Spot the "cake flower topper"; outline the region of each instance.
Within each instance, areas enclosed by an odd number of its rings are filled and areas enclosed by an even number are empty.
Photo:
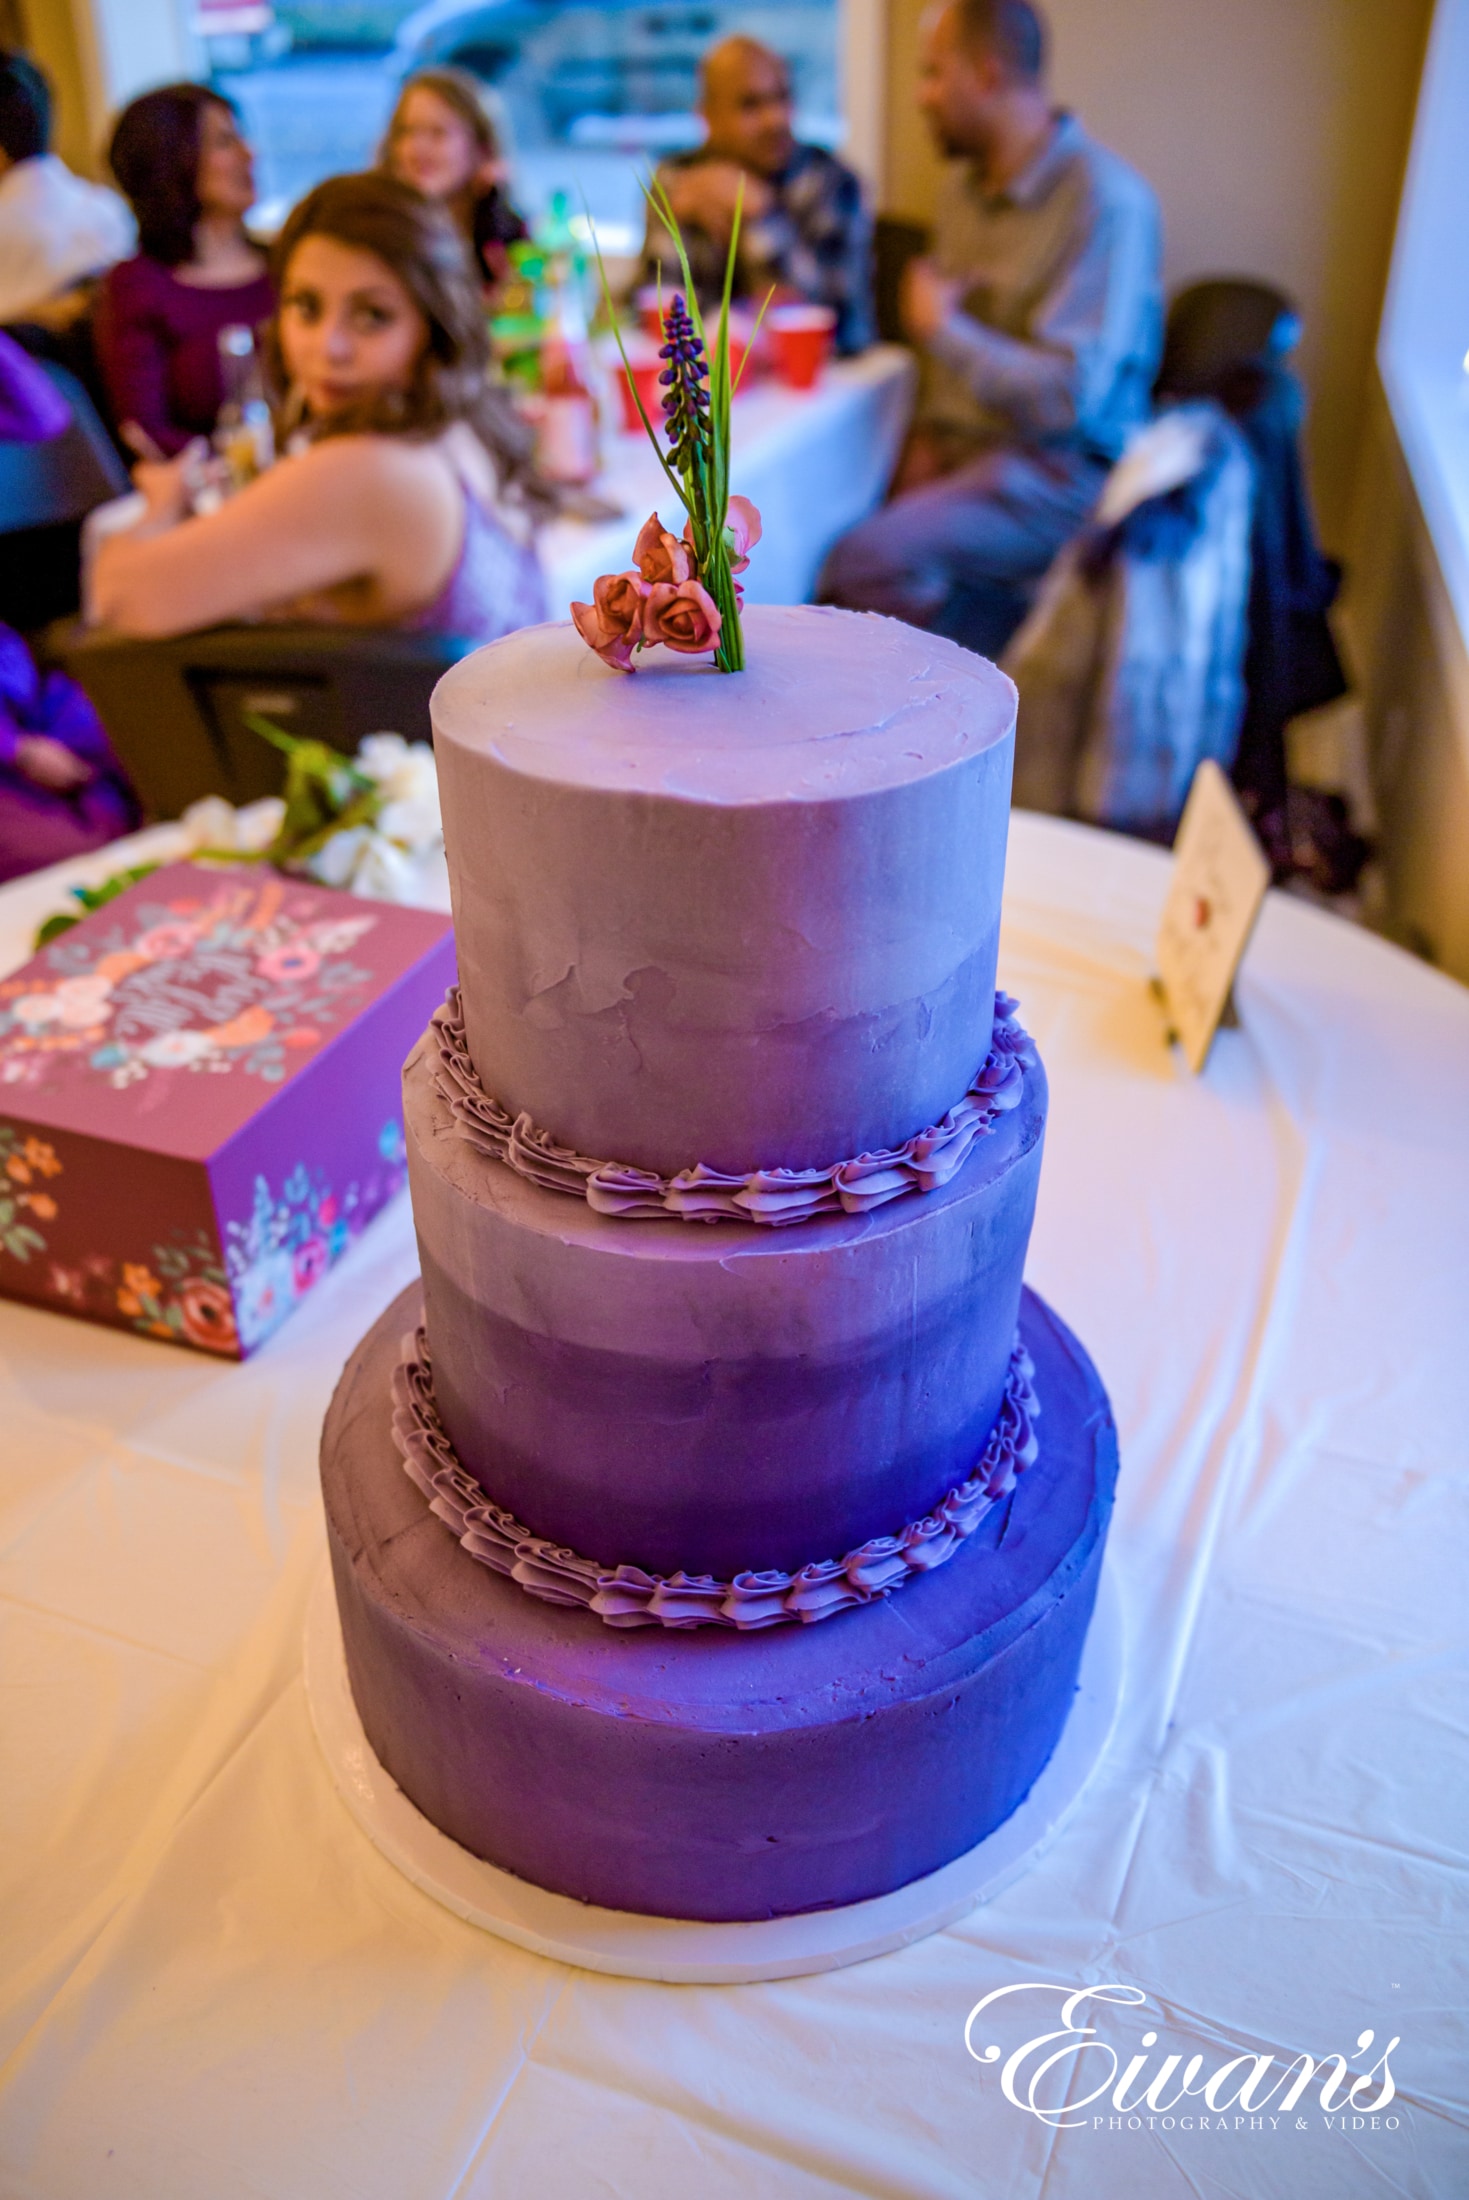
[[[655,512],[638,535],[632,568],[596,580],[592,604],[573,603],[572,618],[581,637],[610,667],[631,672],[635,653],[660,643],[684,655],[714,651],[716,669],[730,673],[744,669],[739,578],[762,531],[758,512],[750,500],[729,494],[731,381],[729,315],[741,222],[743,188],[736,204],[715,338],[710,352],[679,226],[662,187],[654,177],[646,194],[675,242],[685,286],[663,315],[665,368],[660,377],[667,453],[643,404],[619,332],[616,338],[640,417],[664,471],[687,514],[681,539],[666,532]],[[604,293],[611,297],[598,248]]]

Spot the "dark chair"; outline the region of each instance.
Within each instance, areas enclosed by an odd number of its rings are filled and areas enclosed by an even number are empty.
[[[72,421],[62,432],[41,442],[0,443],[0,620],[27,633],[77,610],[79,597],[79,541],[82,519],[95,507],[129,490],[129,477],[84,387],[69,370],[45,359],[39,363],[70,405]]]
[[[1290,298],[1270,285],[1244,278],[1215,278],[1188,286],[1173,299],[1168,314],[1163,357],[1156,384],[1156,395],[1176,399],[1211,397],[1238,419],[1258,402],[1272,366],[1278,366],[1298,344],[1302,324]]]
[[[932,234],[924,225],[880,214],[874,224],[874,299],[877,334],[885,342],[905,342],[899,309],[903,276],[910,261],[927,250]]]
[[[119,438],[97,352],[95,329],[95,283],[78,286],[92,295],[90,303],[76,318],[57,326],[34,322],[10,322],[3,331],[41,366],[57,366],[71,374],[85,391],[113,447],[125,468],[133,464],[133,456]]]
[[[367,734],[391,729],[411,740],[430,737],[429,698],[442,673],[475,645],[455,637],[381,629],[259,625],[224,627],[174,638],[141,640],[70,626],[48,636],[49,653],[77,679],[95,706],[149,814],[171,818],[203,796],[219,795],[238,805],[282,790],[284,757],[245,723],[246,713],[262,714],[288,732],[319,740],[350,755]]]
[[[1295,830],[1286,767],[1285,728],[1291,718],[1342,697],[1348,687],[1326,616],[1340,585],[1340,569],[1318,549],[1299,446],[1305,396],[1287,361],[1300,337],[1300,318],[1288,297],[1270,285],[1242,278],[1218,278],[1192,285],[1171,303],[1156,395],[1163,400],[1211,397],[1231,415],[1250,444],[1256,472],[1248,636],[1244,672],[1246,703],[1234,769],[1235,783],[1256,824],[1279,877],[1301,868],[1338,886],[1353,883],[1366,853],[1366,845],[1348,833],[1335,857]],[[1322,820],[1321,833],[1341,832]]]

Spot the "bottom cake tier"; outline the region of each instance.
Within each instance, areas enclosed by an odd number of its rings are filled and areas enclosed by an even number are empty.
[[[1117,1471],[1116,1435],[1105,1391],[1083,1348],[1038,1296],[1023,1294],[1019,1335],[1033,1362],[1039,1452],[1007,1497],[945,1564],[876,1600],[820,1621],[759,1630],[611,1628],[590,1611],[541,1602],[470,1555],[410,1478],[392,1431],[392,1377],[421,1313],[416,1285],[389,1308],[347,1365],[324,1427],[321,1475],[348,1672],[361,1721],[377,1757],[420,1811],[469,1851],[537,1885],[608,1908],[710,1922],[748,1920],[846,1904],[885,1893],[937,1869],[985,1838],[1021,1803],[1052,1753],[1070,1708],[1097,1585]]]

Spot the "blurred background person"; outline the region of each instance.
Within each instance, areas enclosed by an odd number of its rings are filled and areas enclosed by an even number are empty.
[[[50,149],[51,97],[47,79],[31,60],[19,53],[0,51],[0,324],[23,324],[52,329],[68,326],[90,303],[90,281],[133,251],[135,234],[132,217],[116,193],[75,176]]]
[[[378,156],[378,166],[445,206],[459,226],[487,286],[501,282],[509,269],[508,246],[529,236],[528,227],[511,202],[506,187],[506,169],[496,129],[475,79],[466,70],[445,66],[421,70],[404,82]]]
[[[19,634],[0,623],[0,882],[92,850],[136,828],[141,821],[140,809],[94,709],[77,683],[60,671],[40,672]]]
[[[59,672],[40,672],[22,636],[7,622],[0,624],[0,882],[94,848],[134,828],[140,821],[139,808],[93,708],[75,682]],[[50,444],[67,429],[71,407],[48,373],[7,336],[0,332],[0,447]],[[45,556],[27,529],[30,559]],[[0,551],[10,547],[0,534]]]
[[[134,472],[149,508],[135,528],[100,545],[90,594],[93,616],[125,633],[162,636],[232,620],[267,617],[444,632],[480,644],[545,617],[543,585],[531,537],[548,498],[531,462],[531,432],[487,374],[487,336],[481,298],[463,242],[448,213],[393,177],[377,173],[329,179],[308,195],[287,220],[272,254],[281,300],[266,341],[291,452],[212,513],[188,516],[190,454]]]
[[[909,264],[902,297],[905,331],[924,359],[924,391],[894,501],[842,538],[827,561],[819,592],[826,602],[887,613],[996,657],[1024,616],[1033,585],[1085,521],[1131,430],[1146,418],[1161,347],[1161,233],[1157,201],[1145,181],[1051,104],[1044,85],[1045,34],[1030,0],[942,0],[926,17],[919,102],[941,151],[953,164],[941,189],[933,257]]]
[[[703,59],[699,106],[708,132],[701,148],[662,163],[657,173],[681,230],[696,290],[702,304],[717,303],[722,287],[735,207],[742,184],[744,199],[735,295],[761,302],[773,287],[779,300],[823,305],[836,312],[835,347],[846,354],[863,349],[873,338],[871,222],[858,177],[831,153],[795,139],[790,75],[781,57],[753,39],[737,35],[715,46]],[[650,209],[644,252],[648,280],[661,282],[666,294],[683,283],[677,255],[667,231]]]
[[[175,455],[195,436],[212,432],[224,394],[218,335],[225,326],[258,326],[270,316],[273,300],[265,253],[246,233],[245,218],[255,199],[253,161],[231,104],[205,86],[183,82],[147,93],[126,107],[113,131],[108,161],[137,218],[139,252],[112,270],[103,286],[97,314],[97,349],[112,416],[128,446],[150,460]]]

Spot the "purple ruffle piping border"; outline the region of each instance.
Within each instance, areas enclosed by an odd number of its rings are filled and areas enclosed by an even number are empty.
[[[437,1412],[426,1335],[422,1329],[406,1337],[392,1383],[393,1435],[407,1473],[470,1556],[544,1602],[588,1609],[610,1628],[657,1626],[680,1629],[715,1626],[751,1631],[798,1621],[811,1625],[844,1609],[881,1599],[947,1562],[1038,1455],[1034,1423],[1040,1412],[1030,1356],[1016,1339],[1000,1409],[976,1470],[929,1514],[892,1537],[875,1537],[841,1559],[808,1564],[793,1575],[777,1571],[745,1572],[726,1582],[707,1576],[654,1576],[628,1564],[609,1568],[534,1536],[508,1512],[488,1500],[481,1486],[461,1465]]]
[[[475,1149],[542,1187],[582,1198],[597,1212],[620,1218],[669,1218],[697,1222],[738,1221],[777,1227],[800,1223],[826,1212],[866,1213],[904,1195],[934,1191],[952,1181],[978,1138],[1023,1097],[1023,1071],[1037,1063],[1032,1041],[1015,1020],[1016,1000],[997,992],[990,1053],[965,1095],[938,1124],[915,1135],[899,1148],[865,1154],[820,1170],[764,1170],[740,1178],[697,1164],[672,1178],[614,1162],[596,1160],[560,1146],[525,1113],[515,1116],[483,1090],[467,1048],[459,990],[454,988],[433,1019],[441,1065],[435,1081],[463,1138]]]

